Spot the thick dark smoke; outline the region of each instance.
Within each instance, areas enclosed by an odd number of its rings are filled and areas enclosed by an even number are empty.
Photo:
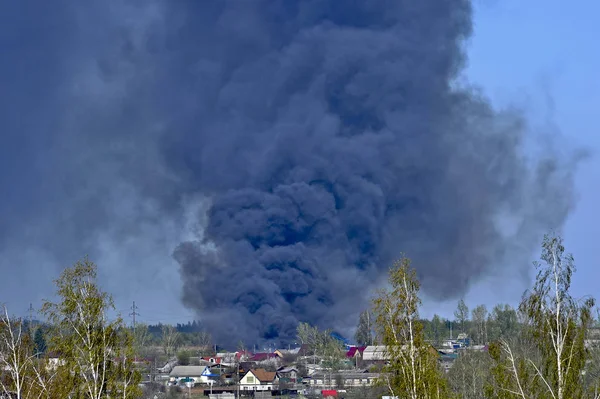
[[[206,111],[184,141],[197,143],[196,152],[188,148],[175,156],[203,188],[211,187],[213,195],[203,240],[184,243],[174,252],[184,275],[184,303],[200,311],[206,320],[225,340],[291,338],[299,320],[330,326],[357,312],[371,287],[384,275],[392,260],[404,250],[415,262],[426,293],[439,300],[462,295],[472,282],[511,259],[507,255],[517,243],[531,246],[544,228],[561,226],[570,208],[569,181],[552,158],[532,167],[523,158],[524,123],[516,114],[497,114],[479,94],[455,83],[465,63],[464,45],[473,28],[470,1],[285,1],[222,3],[220,7],[201,7],[187,12],[180,35],[201,38],[184,53],[187,65],[196,65],[189,81],[203,82],[201,88],[193,86],[192,102]],[[509,235],[497,220],[515,217],[518,224]]]
[[[181,269],[184,304],[197,313],[222,343],[291,339],[298,321],[342,329],[355,321],[371,290],[381,284],[392,260],[404,252],[414,260],[426,295],[439,300],[460,296],[478,279],[506,268],[521,276],[542,232],[562,226],[571,208],[574,163],[549,151],[536,160],[526,160],[524,145],[529,127],[517,112],[496,112],[481,94],[460,81],[465,62],[465,44],[472,32],[471,2],[464,0],[405,0],[105,1],[76,3],[58,0],[31,8],[18,1],[0,5],[0,44],[13,55],[0,61],[0,83],[6,93],[0,111],[2,134],[0,183],[7,189],[1,204],[0,249],[6,270],[26,252],[29,265],[50,257],[62,266],[85,254],[112,260],[113,284],[127,292],[129,284],[165,268],[158,261],[172,241],[180,243],[173,254]],[[195,235],[180,242],[189,204],[200,202],[206,211],[194,215]]]

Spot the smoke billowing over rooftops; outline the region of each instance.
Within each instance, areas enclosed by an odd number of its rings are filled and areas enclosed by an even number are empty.
[[[187,11],[186,36],[204,36],[214,44],[214,51],[193,50],[203,78],[215,91],[195,92],[198,104],[210,104],[212,112],[189,132],[188,140],[198,143],[198,152],[183,151],[178,154],[186,170],[204,186],[214,188],[203,241],[183,243],[175,252],[184,276],[184,302],[199,311],[213,328],[228,339],[292,338],[298,320],[330,327],[357,309],[400,252],[405,251],[414,261],[427,294],[439,300],[459,296],[494,267],[526,267],[527,252],[520,260],[513,251],[517,244],[529,249],[545,229],[562,225],[570,208],[570,174],[565,175],[559,159],[547,159],[533,166],[526,163],[523,153],[524,122],[517,113],[497,113],[476,91],[454,84],[465,63],[464,43],[472,31],[471,3],[467,1],[362,1],[347,2],[340,8],[333,2],[256,2],[251,5]],[[518,226],[507,238],[496,221],[500,214],[516,218]],[[198,29],[195,13],[210,13],[209,23]],[[211,242],[217,249],[205,249],[202,244]]]
[[[49,10],[62,26],[41,28],[38,36],[27,37],[31,46],[54,50],[45,55],[45,74],[37,75],[40,109],[51,109],[28,121],[32,139],[21,144],[28,157],[45,154],[39,165],[29,165],[23,179],[46,182],[22,192],[47,201],[34,205],[32,216],[45,222],[25,235],[70,259],[80,255],[82,247],[93,255],[101,250],[97,238],[108,233],[113,240],[164,231],[165,221],[183,219],[182,199],[206,197],[205,212],[196,216],[197,234],[179,244],[173,255],[179,264],[183,283],[183,304],[194,310],[221,342],[292,339],[299,320],[325,327],[342,327],[365,306],[369,291],[380,284],[392,260],[404,252],[412,259],[427,295],[440,300],[460,296],[477,280],[498,268],[511,268],[521,274],[542,232],[561,227],[572,207],[573,161],[549,154],[536,161],[526,160],[523,145],[528,125],[517,112],[497,112],[479,92],[456,82],[465,64],[465,42],[473,32],[471,2],[464,0],[393,1],[389,0],[318,1],[155,1],[147,2],[99,2],[93,7],[66,4]],[[38,61],[20,57],[22,65],[5,66],[4,79],[40,67]],[[1,110],[7,131],[17,132],[24,127],[13,115],[20,107],[17,96],[13,111]],[[510,233],[497,221],[507,219],[513,220]],[[143,274],[145,263],[126,266]],[[62,226],[61,235],[50,234],[57,223]],[[7,156],[12,169],[22,161]],[[69,54],[69,63],[61,61],[61,54]],[[8,235],[0,230],[0,246]],[[27,204],[13,203],[16,210]]]

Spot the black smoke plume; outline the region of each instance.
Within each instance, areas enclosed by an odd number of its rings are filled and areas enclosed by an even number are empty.
[[[138,286],[137,303],[146,302],[146,314],[152,314],[151,301],[163,303],[169,295],[160,284],[176,271],[167,267],[173,247],[183,283],[183,303],[196,312],[221,343],[292,340],[297,321],[341,329],[354,325],[372,290],[383,283],[390,262],[404,252],[413,259],[427,296],[439,300],[458,297],[481,278],[504,270],[521,277],[542,232],[562,226],[571,209],[574,162],[549,150],[535,160],[524,156],[530,129],[517,111],[496,111],[484,96],[464,82],[465,46],[472,32],[472,4],[466,0],[111,0],[87,1],[0,1],[0,47],[7,55],[0,60],[0,187],[0,249],[1,289],[18,299],[21,287],[46,287],[56,274],[52,268],[69,264],[87,253],[100,264],[110,291],[124,298]],[[187,224],[195,225],[195,235],[183,239],[178,232]],[[189,203],[200,203],[204,208],[189,221]]]
[[[392,260],[404,251],[414,260],[427,295],[440,300],[462,295],[470,284],[505,262],[524,260],[507,257],[518,243],[529,249],[544,228],[561,226],[570,208],[570,177],[553,158],[529,165],[523,156],[524,122],[516,113],[497,113],[479,93],[456,83],[466,63],[464,45],[472,30],[472,8],[470,1],[303,1],[225,2],[216,7],[201,6],[186,11],[180,36],[198,38],[189,44],[185,64],[194,65],[190,97],[204,111],[185,141],[196,145],[174,155],[202,189],[212,194],[203,239],[182,244],[175,252],[184,280],[184,303],[200,312],[221,339],[292,339],[298,320],[331,327],[358,313],[370,289],[381,280]],[[499,219],[518,220],[510,233],[504,232]]]

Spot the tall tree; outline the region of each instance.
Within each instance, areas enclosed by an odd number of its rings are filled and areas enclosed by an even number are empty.
[[[321,364],[325,371],[329,373],[329,385],[332,389],[334,386],[334,377],[333,373],[341,368],[344,360],[345,360],[345,348],[341,342],[331,336],[331,330],[319,331],[317,351],[321,360]]]
[[[331,330],[321,330],[317,327],[306,323],[299,323],[297,330],[297,336],[301,344],[308,346],[309,352],[316,361],[317,355],[325,369],[331,372],[336,370],[340,367],[342,362],[345,358],[345,352],[343,344],[331,336]]]
[[[373,345],[372,326],[372,317],[369,310],[367,310],[360,313],[358,326],[355,335],[355,340],[359,345],[364,346]]]
[[[403,257],[390,269],[389,278],[390,290],[382,289],[374,302],[374,313],[376,317],[376,327],[379,338],[386,347],[385,352],[388,362],[383,371],[380,381],[387,388],[390,395],[402,398],[418,399],[439,398],[448,396],[448,388],[437,361],[437,351],[424,341],[423,328],[418,316],[418,310],[421,303],[418,294],[420,286],[416,276],[415,270],[411,268],[409,259]]]
[[[465,325],[469,317],[469,310],[466,304],[462,298],[458,303],[457,308],[454,313],[455,319],[459,324],[461,329],[461,332],[464,333],[466,332]]]
[[[43,329],[39,327],[35,330],[34,337],[34,342],[36,355],[43,355],[46,351],[47,347],[46,340]]]
[[[308,323],[300,322],[297,327],[297,337],[300,343],[307,349],[308,353],[304,354],[313,356],[314,361],[316,361],[316,356],[317,352],[320,333],[318,328],[312,326]]]
[[[472,310],[473,340],[478,344],[483,344],[487,343],[487,316],[488,311],[485,305],[479,305]]]
[[[518,317],[517,311],[508,304],[497,304],[493,309],[488,319],[489,337],[489,341],[495,341],[501,339],[509,339],[518,335],[520,327]]]
[[[313,327],[308,323],[300,322],[297,327],[297,337],[301,344],[306,345],[313,345],[316,343],[319,331],[317,327]]]
[[[181,338],[180,334],[174,326],[170,325],[161,325],[161,341],[164,352],[166,356],[170,357],[174,355],[179,347]]]
[[[432,336],[433,341],[435,346],[440,346],[442,342],[445,337],[446,328],[444,320],[438,315],[434,314],[431,322]]]
[[[132,331],[133,337],[133,343],[134,351],[136,356],[143,356],[146,354],[147,350],[146,350],[151,338],[148,327],[148,325],[141,323],[137,323]]]
[[[140,375],[134,369],[131,353],[133,352],[131,335],[120,317],[112,321],[108,320],[107,312],[115,310],[112,299],[108,294],[101,291],[96,282],[97,266],[86,258],[72,267],[66,269],[56,281],[58,302],[45,301],[41,311],[52,324],[53,332],[48,346],[51,351],[59,354],[61,361],[58,365],[58,379],[61,390],[60,397],[77,398],[102,399],[112,397],[131,398],[138,397]]]
[[[570,289],[572,276],[576,269],[572,255],[566,254],[562,239],[558,236],[550,235],[544,238],[541,258],[542,262],[536,262],[537,276],[533,288],[525,294],[519,308],[525,319],[523,335],[530,343],[535,351],[534,356],[520,356],[507,340],[503,340],[489,349],[497,365],[494,371],[495,381],[495,397],[574,399],[589,397],[585,389],[584,378],[588,353],[585,346],[585,338],[589,327],[593,321],[592,312],[595,303],[592,297],[579,301],[571,296]]]
[[[459,399],[485,399],[484,387],[491,376],[491,359],[487,353],[467,349],[461,352],[459,356],[450,369],[448,373],[448,380],[453,391],[457,394]]]
[[[193,340],[194,344],[195,345],[203,347],[208,347],[212,346],[212,335],[208,332],[204,330],[202,330],[195,333],[194,332],[194,336]]]
[[[35,357],[33,340],[29,334],[29,330],[24,326],[23,320],[19,319],[11,319],[6,307],[3,307],[3,313],[0,318],[0,397],[5,397],[21,399],[33,398],[35,394],[34,361]]]

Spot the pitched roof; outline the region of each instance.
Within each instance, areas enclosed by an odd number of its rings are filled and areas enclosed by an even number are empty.
[[[272,382],[275,380],[276,374],[275,372],[271,372],[267,371],[264,369],[253,369],[249,371],[261,382]]]
[[[170,376],[175,377],[201,377],[206,368],[206,366],[175,366],[170,373]]]
[[[367,361],[374,360],[384,360],[388,359],[387,347],[382,345],[377,346],[367,346],[363,352],[363,359]]]
[[[282,366],[276,371],[279,373],[285,373],[298,372],[297,368],[291,367]]]
[[[348,358],[352,358],[356,356],[358,351],[359,354],[362,354],[366,348],[367,347],[351,347],[348,351],[346,355]]]

